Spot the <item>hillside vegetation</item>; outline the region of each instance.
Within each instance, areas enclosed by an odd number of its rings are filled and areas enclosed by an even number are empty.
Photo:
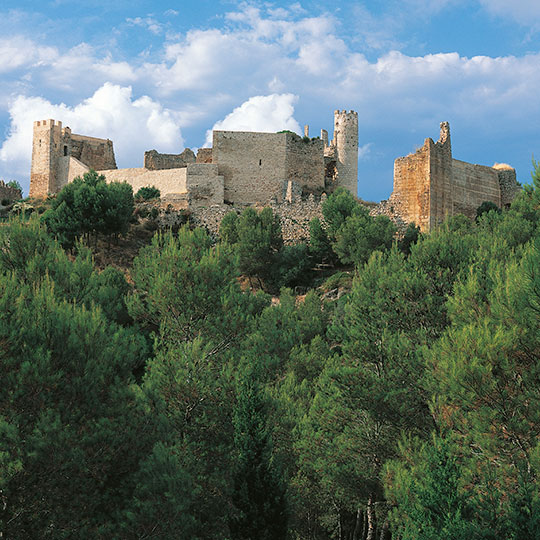
[[[60,196],[42,216],[14,219],[0,228],[0,535],[11,540],[42,539],[383,540],[517,540],[540,538],[540,444],[540,171],[536,168],[533,181],[505,212],[483,206],[475,223],[458,214],[424,236],[412,225],[398,242],[394,225],[385,217],[373,218],[344,191],[338,191],[324,203],[324,222],[312,221],[309,244],[283,246],[279,223],[269,209],[226,215],[216,244],[204,230],[184,226],[175,231],[157,231],[124,272],[112,266],[98,268],[91,253],[101,237],[101,251],[127,230],[133,211],[133,193],[113,185],[110,199],[99,178],[84,178]],[[90,215],[105,208],[107,218],[96,222]],[[87,212],[85,220],[73,205]]]

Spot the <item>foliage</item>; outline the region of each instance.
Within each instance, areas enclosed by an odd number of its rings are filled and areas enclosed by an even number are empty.
[[[3,345],[0,357],[3,380],[0,396],[1,477],[3,502],[0,514],[1,531],[9,538],[48,537],[53,530],[55,538],[85,538],[114,532],[118,527],[118,515],[129,501],[133,487],[130,478],[137,470],[139,459],[151,450],[152,421],[137,404],[131,385],[133,368],[139,364],[147,349],[142,338],[106,319],[103,311],[91,304],[86,308],[84,286],[77,284],[77,270],[88,271],[85,260],[70,261],[54,242],[48,240],[36,223],[30,225],[12,224],[12,234],[4,232],[19,253],[6,253],[5,242],[0,273],[0,339]]]
[[[501,209],[494,203],[490,201],[485,201],[481,203],[481,205],[477,208],[476,213],[476,220],[477,220],[485,213],[492,211],[497,213],[501,213]]]
[[[8,187],[19,190],[21,193],[22,195],[22,187],[18,181],[16,180],[12,180],[6,183],[7,187]]]
[[[313,250],[324,257],[327,253],[328,243],[342,264],[349,264],[362,265],[367,261],[371,253],[376,250],[383,251],[391,247],[396,231],[394,224],[385,216],[370,217],[368,209],[360,204],[349,191],[339,187],[322,205],[322,209],[326,224],[325,232],[317,221],[313,222],[310,228],[311,235],[310,240]]]
[[[230,524],[231,538],[235,540],[249,540],[256,538],[264,540],[285,539],[287,535],[287,526],[288,512],[281,472],[272,458],[272,444],[268,426],[266,409],[261,389],[253,374],[248,373],[241,381],[233,419],[235,448],[238,454],[236,467],[233,477],[234,485],[232,499],[236,512],[231,516]]]
[[[89,248],[82,243],[120,223],[106,197],[123,198],[123,187],[109,188],[96,174],[75,182],[46,216],[49,228],[60,213],[76,225],[58,229],[55,235],[71,248],[67,254],[36,216],[8,220],[0,230],[0,473],[0,534],[9,538],[191,538],[199,540],[245,538],[289,538],[311,540],[455,539],[480,540],[539,538],[540,524],[540,337],[540,174],[536,164],[532,182],[505,212],[485,211],[474,222],[458,214],[423,235],[412,223],[401,240],[395,241],[395,228],[383,218],[374,217],[347,192],[338,190],[323,203],[324,219],[311,222],[309,244],[283,245],[278,219],[269,209],[228,214],[223,220],[217,245],[204,230],[187,228],[156,234],[135,260],[127,275],[112,267],[96,270]],[[271,297],[247,288],[240,275],[260,280],[273,293],[284,283],[295,286]],[[323,269],[326,283],[317,289],[315,276]],[[70,213],[67,201],[77,201],[80,214]]]
[[[138,190],[134,196],[135,200],[138,202],[159,198],[161,194],[159,189],[154,186],[143,186]]]
[[[403,455],[408,461],[389,463],[386,473],[387,494],[395,508],[392,514],[393,530],[404,540],[438,540],[442,538],[450,540],[461,540],[478,539],[482,537],[481,531],[472,518],[472,510],[471,499],[464,484],[464,479],[458,457],[458,450],[449,439],[435,436],[425,443],[418,441],[404,443],[401,447]]]
[[[133,198],[132,189],[129,184],[116,182],[106,183],[105,177],[93,171],[84,174],[82,178],[78,177],[64,187],[53,201],[50,209],[44,213],[42,218],[50,232],[57,237],[64,247],[72,247],[80,237],[89,243],[91,236],[96,241],[99,234],[109,236],[123,234],[127,231],[130,219],[133,213]]]

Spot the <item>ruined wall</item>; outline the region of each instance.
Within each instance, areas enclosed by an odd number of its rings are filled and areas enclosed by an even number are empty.
[[[291,133],[286,133],[286,180],[294,182],[303,188],[306,192],[311,192],[320,194],[324,189],[325,185],[325,177],[324,148],[322,139],[311,139],[307,141]]]
[[[186,188],[188,195],[188,199],[190,208],[194,208],[216,204],[223,204],[224,198],[224,177],[218,173],[218,166],[215,164],[188,164],[187,169]]]
[[[442,222],[448,216],[453,215],[453,173],[451,143],[449,126],[447,122],[440,123],[440,139],[435,143],[430,139],[428,139],[430,186],[429,221],[429,229]]]
[[[187,189],[186,184],[187,168],[173,169],[167,169],[155,171],[150,171],[144,168],[130,168],[126,169],[100,170],[99,173],[104,175],[107,181],[126,182],[132,186],[134,194],[142,187],[153,186],[157,187],[163,195],[174,193],[186,193]]]
[[[320,197],[316,197],[312,194],[307,197],[297,200],[293,204],[286,203],[279,203],[273,202],[267,205],[271,208],[275,214],[279,216],[284,242],[287,244],[292,244],[309,240],[309,222],[316,217],[323,221],[322,208],[322,204],[326,198],[324,194]],[[241,205],[235,206],[224,205],[216,205],[198,209],[192,216],[193,222],[200,226],[205,227],[215,239],[217,238],[221,221],[226,214],[232,211],[240,214],[246,206]],[[264,206],[259,206],[257,210],[261,210]]]
[[[85,136],[70,133],[69,136],[71,146],[65,155],[71,155],[89,167],[95,170],[101,170],[116,169],[116,164],[112,140]],[[67,139],[64,145],[69,145]]]
[[[195,163],[196,159],[195,155],[191,149],[187,148],[180,154],[163,154],[159,153],[155,150],[146,151],[144,155],[144,167],[150,170],[159,170],[185,167],[190,163]]]
[[[501,194],[498,173],[494,168],[485,166],[472,164],[454,159],[452,165],[453,189],[453,205],[451,215],[455,215],[461,213],[472,219],[475,218],[477,208],[485,201],[489,201],[494,203],[501,208]]]
[[[196,163],[212,163],[212,148],[199,148],[197,152],[196,161]]]
[[[220,175],[224,176],[224,199],[229,202],[251,204],[259,202],[263,203],[274,197],[278,200],[283,199],[287,176],[286,165],[286,134],[221,131],[213,131],[213,138],[212,159],[218,166]]]
[[[451,150],[450,129],[446,121],[441,124],[440,138],[435,144],[432,139],[426,139],[423,147],[414,153],[396,160],[394,171],[394,190],[388,201],[382,201],[379,211],[399,222],[415,222],[424,232],[442,222],[448,217],[461,213],[471,218],[475,218],[477,208],[485,201],[491,201],[500,207],[508,205],[520,189],[514,169],[506,164],[500,164],[493,167],[472,164],[453,159]]]
[[[21,190],[7,185],[3,180],[0,180],[0,200],[6,200],[11,201],[21,199],[22,195]]]
[[[396,159],[394,165],[394,190],[388,201],[387,207],[389,215],[397,214],[406,222],[414,222],[424,230],[429,229],[430,211],[430,150],[432,143],[431,139],[426,139],[423,147],[419,149],[413,154]]]

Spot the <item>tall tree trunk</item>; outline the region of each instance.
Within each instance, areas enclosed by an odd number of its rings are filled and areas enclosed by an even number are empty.
[[[376,540],[376,518],[373,503],[374,496],[372,492],[369,497],[367,507],[367,516],[368,528],[367,533],[366,540]]]
[[[362,514],[363,516],[363,521],[362,540],[366,540],[368,532],[368,525],[367,514],[366,510],[363,510]]]
[[[386,518],[383,523],[381,531],[380,539],[378,540],[390,540],[391,535],[390,535],[388,518]]]
[[[359,537],[363,523],[363,512],[359,506],[357,509],[355,525],[353,533],[352,540],[359,540]]]

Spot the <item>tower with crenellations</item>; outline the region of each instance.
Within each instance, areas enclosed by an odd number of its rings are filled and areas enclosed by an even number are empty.
[[[65,129],[69,130],[69,128],[62,129],[62,122],[56,122],[52,119],[35,121],[33,127],[32,163],[31,168],[30,197],[41,196],[45,196],[49,193],[56,193],[59,189],[58,180],[60,176],[62,165],[60,158],[63,148]]]
[[[33,135],[30,190],[30,197],[45,197],[49,194],[57,193],[63,186],[73,179],[74,175],[86,167],[98,170],[107,169],[116,169],[116,165],[113,148],[113,144],[111,140],[73,134],[69,127],[62,127],[62,122],[51,119],[46,119],[33,122]]]
[[[334,111],[334,138],[331,144],[335,147],[336,169],[336,186],[343,187],[350,191],[353,195],[357,196],[358,166],[358,144],[359,140],[358,131],[358,113],[353,111],[339,110]]]

